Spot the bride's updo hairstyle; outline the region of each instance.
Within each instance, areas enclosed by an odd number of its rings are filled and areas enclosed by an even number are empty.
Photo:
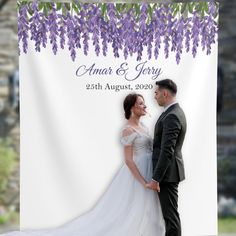
[[[123,106],[125,113],[125,118],[128,120],[130,118],[131,114],[131,109],[135,104],[137,100],[138,97],[142,97],[144,99],[142,95],[134,93],[127,95],[125,99],[124,98]]]

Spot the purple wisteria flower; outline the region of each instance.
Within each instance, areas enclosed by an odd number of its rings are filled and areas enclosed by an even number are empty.
[[[89,9],[88,11],[88,4],[81,4],[82,6],[80,17],[80,20],[83,25],[82,28],[83,47],[84,54],[87,55],[88,55],[89,45],[88,40],[89,42],[90,37],[89,36],[89,30],[88,21],[86,21],[86,17],[88,13]]]
[[[47,19],[47,20],[49,35],[50,42],[52,46],[52,50],[55,55],[56,55],[58,47],[57,44],[58,28],[58,24],[57,19],[58,21],[58,16],[56,12],[55,3],[51,3],[51,7],[52,7]]]
[[[157,59],[159,55],[159,51],[161,46],[161,38],[163,37],[165,30],[165,23],[166,17],[164,13],[162,8],[159,8],[155,10],[153,20],[154,43],[155,41],[154,53],[155,59]]]
[[[82,28],[81,26],[79,17],[75,15],[73,18],[74,28],[75,32],[74,33],[75,40],[74,38],[75,42],[76,49],[77,48],[81,48],[81,41],[80,43],[81,38]]]
[[[176,22],[176,45],[175,43],[176,47],[176,60],[177,64],[179,64],[181,55],[182,53],[183,46],[184,30],[184,21],[183,17],[179,17],[181,18],[177,21]]]
[[[108,42],[112,42],[112,46],[114,55],[114,57],[119,57],[119,35],[118,30],[116,26],[117,24],[116,9],[114,4],[112,3],[108,3],[107,6],[107,13],[109,18],[108,27]]]
[[[22,41],[23,52],[26,53],[27,53],[28,45],[28,35],[29,29],[28,12],[28,7],[25,3],[25,5],[21,6],[19,10],[18,23],[18,46]],[[20,46],[19,48],[19,55],[20,53]]]
[[[165,58],[168,58],[169,54],[169,49],[171,36],[173,33],[173,23],[172,18],[173,20],[173,14],[172,16],[171,10],[169,6],[170,5],[164,5],[164,9],[166,16],[166,26],[164,36],[164,41],[163,39],[164,45],[164,50]]]
[[[148,4],[146,3],[142,3],[141,6],[141,11],[139,21],[139,27],[138,36],[137,41],[138,39],[137,48],[137,61],[140,61],[142,58],[143,47],[147,45],[147,38],[146,40],[147,34],[147,26],[146,24],[147,18]]]
[[[82,47],[81,42],[81,38],[87,38],[84,35],[84,30],[86,29],[85,12],[84,8],[85,8],[87,7],[82,7],[78,15],[79,16],[75,16],[76,21],[74,21],[74,22],[76,29],[76,37],[75,41],[76,45],[77,48],[81,48]],[[86,46],[85,47],[84,49],[87,53],[86,49]],[[86,44],[86,42],[84,43]]]
[[[65,43],[66,27],[66,18],[63,14],[59,14],[58,16],[59,22],[58,20],[59,29],[58,27],[58,32],[60,40],[60,45],[61,49],[64,49]]]
[[[148,25],[147,30],[147,49],[148,59],[150,60],[152,57],[153,41],[154,36],[153,35],[154,27],[154,23],[152,22]]]
[[[123,50],[124,58],[127,59],[128,55],[133,53],[134,50],[133,45],[134,47],[133,34],[133,24],[132,20],[134,16],[133,15],[133,11],[131,10],[129,10],[128,13],[122,15],[121,22],[120,20],[121,24],[123,30],[121,32],[121,36],[123,40],[123,46],[124,44]]]
[[[101,14],[100,9],[99,9],[92,4],[90,12],[91,12],[90,20],[89,21],[89,25],[90,31],[92,34],[92,38],[93,44],[95,48],[95,52],[97,56],[99,56],[100,50],[99,40],[100,30],[100,23],[101,25],[100,18]]]
[[[41,43],[44,48],[46,48],[47,42],[47,33],[48,31],[46,18],[45,20],[44,15],[43,13],[39,13],[40,21],[40,25],[38,27],[39,36],[41,40],[42,41],[38,43]]]
[[[193,43],[192,48],[192,53],[193,57],[195,57],[197,53],[197,49],[199,45],[199,39],[200,41],[199,37],[201,28],[201,24],[200,17],[198,16],[196,11],[195,11],[192,18],[192,29],[191,33],[192,45]]]
[[[44,48],[46,48],[47,40],[47,30],[48,32],[47,25],[47,19],[44,18],[44,14],[38,11],[38,1],[36,0],[31,4],[31,8],[33,13],[31,19],[29,20],[30,26],[31,38],[29,38],[35,42],[35,51],[40,52],[41,48],[41,44]]]
[[[212,0],[210,3],[209,1],[209,15],[204,17],[204,22],[203,20],[201,26],[202,30],[201,32],[202,38],[201,42],[202,48],[202,50],[205,50],[206,47],[206,53],[208,56],[211,52],[211,45],[215,43],[215,37],[217,34],[218,28],[217,30],[217,25],[215,24],[214,17],[216,10],[215,4]]]
[[[31,4],[31,8],[33,13],[31,19],[29,20],[30,26],[30,31],[31,35],[30,39],[34,41],[35,41],[35,49],[36,51],[40,51],[40,47],[41,41],[40,36],[38,30],[38,25],[40,25],[40,18],[38,10],[38,1],[36,0]]]
[[[129,49],[130,41],[131,36],[129,30],[130,32],[130,12],[129,10],[128,14],[123,14],[123,16],[121,20],[122,24],[122,26],[124,29],[122,33],[123,33],[122,36],[124,43],[124,48],[123,50],[124,58],[127,59],[129,53]]]
[[[103,56],[106,56],[107,55],[108,47],[108,33],[107,35],[108,29],[108,24],[102,17],[100,18],[101,24],[101,30],[100,28],[102,43],[102,48]]]
[[[89,47],[89,41],[92,41],[96,55],[99,56],[100,52],[105,56],[107,55],[109,44],[112,48],[114,57],[118,57],[121,50],[125,59],[137,53],[137,61],[142,60],[144,49],[147,49],[147,55],[149,60],[154,56],[155,60],[159,57],[161,46],[163,47],[165,58],[169,58],[169,51],[175,52],[176,61],[179,65],[183,51],[189,52],[191,48],[192,56],[196,56],[199,43],[208,56],[211,52],[212,45],[216,42],[218,30],[218,25],[215,17],[217,12],[216,3],[212,1],[208,3],[208,11],[203,18],[200,12],[196,10],[188,17],[181,15],[174,16],[173,8],[171,4],[153,4],[149,5],[145,3],[130,5],[111,3],[106,4],[92,3],[74,3],[71,13],[65,6],[62,12],[56,9],[55,3],[47,3],[46,12],[39,9],[38,0],[34,0],[31,4],[22,3],[19,9],[18,21],[19,47],[20,54],[20,44],[26,54],[27,53],[29,37],[35,44],[35,50],[39,52],[42,46],[46,47],[48,38],[52,48],[53,53],[56,54],[58,49],[58,44],[62,50],[67,46],[73,61],[75,61],[77,50],[83,50],[84,55],[88,55]],[[73,11],[76,6],[79,8],[74,12]],[[28,14],[30,6],[30,14]]]
[[[70,13],[68,11],[66,17],[66,22],[67,36],[68,40],[67,45],[68,43],[68,49],[69,49],[72,60],[74,61],[76,57],[75,44],[75,28],[73,19]]]
[[[139,33],[140,39],[141,37],[145,45],[146,41],[147,31],[146,33],[147,25],[148,9],[148,4],[146,3],[142,3],[141,6],[141,11],[139,21]]]
[[[178,23],[179,23],[177,19],[173,19],[175,20],[172,22],[173,27],[172,28],[170,42],[171,40],[171,51],[174,52],[176,51],[177,43],[177,37],[178,31],[177,33]]]
[[[190,44],[191,40],[190,35],[191,37],[191,30],[190,32],[191,26],[190,24],[192,19],[191,17],[189,18],[184,19],[185,29],[185,34],[184,32],[185,40],[185,46],[186,52],[189,52],[190,48]]]

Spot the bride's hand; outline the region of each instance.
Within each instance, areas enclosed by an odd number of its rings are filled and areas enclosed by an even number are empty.
[[[148,188],[148,182],[145,181],[143,185],[145,188]]]

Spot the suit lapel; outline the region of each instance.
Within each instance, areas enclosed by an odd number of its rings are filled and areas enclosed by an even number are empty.
[[[166,111],[161,114],[157,121],[157,123],[161,120],[172,110],[176,107],[180,105],[177,103],[169,107]]]
[[[156,133],[159,122],[166,117],[167,114],[176,107],[180,105],[177,103],[169,107],[166,111],[161,114],[156,123],[155,128],[155,133]]]
[[[161,119],[162,119],[171,111],[176,107],[180,105],[177,103],[175,103],[175,104],[171,106],[161,115]]]

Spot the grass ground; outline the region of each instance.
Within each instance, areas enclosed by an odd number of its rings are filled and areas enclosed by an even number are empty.
[[[218,227],[219,235],[228,235],[232,236],[234,235],[236,236],[236,216],[235,218],[231,218],[227,217],[229,218],[219,218],[218,221]],[[18,228],[18,224],[11,222],[13,224],[9,226],[5,226],[5,227],[10,228],[6,230],[4,230],[4,224],[5,222],[1,222],[7,219],[4,218],[3,220],[3,217],[0,217],[0,233],[4,232],[4,231],[8,231],[11,228],[10,227]],[[20,216],[12,215],[11,216],[11,220],[14,219],[13,221],[17,221],[17,223],[19,219],[17,218]],[[9,222],[8,223],[9,225]]]
[[[234,218],[229,217],[227,218],[219,218],[218,223],[218,228],[219,234],[225,233],[236,234],[236,217]]]

